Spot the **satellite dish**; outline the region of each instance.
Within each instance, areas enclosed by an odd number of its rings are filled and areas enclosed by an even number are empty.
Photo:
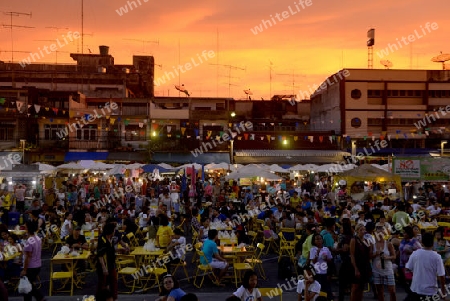
[[[250,91],[250,89],[246,90],[243,90],[245,94],[249,95],[253,95],[253,93],[254,92]]]
[[[446,71],[446,67],[445,62],[450,60],[450,54],[443,54],[441,50],[441,54],[437,56],[432,58],[431,61],[434,62],[441,63],[444,71],[445,69]]]
[[[381,60],[380,63],[386,68],[384,69],[388,69],[392,67],[393,65],[393,63],[391,61],[387,60]]]

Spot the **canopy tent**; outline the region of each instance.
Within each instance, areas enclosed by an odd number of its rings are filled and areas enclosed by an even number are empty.
[[[353,169],[357,167],[355,164],[344,164],[344,165],[333,163],[335,164],[327,164],[319,166],[312,171],[319,173],[321,172],[326,173],[339,173],[347,171]]]
[[[303,164],[298,164],[288,169],[290,171],[310,171],[315,169],[319,166],[315,164],[312,164],[308,163],[308,164],[301,165]]]
[[[56,167],[53,166],[48,164],[38,162],[36,163],[32,163],[39,166],[39,170],[41,174],[51,174],[55,172],[56,172]]]
[[[94,170],[106,170],[111,169],[116,165],[112,164],[107,164],[102,162],[98,162],[91,160],[80,160],[77,164],[87,169]]]
[[[269,166],[268,167],[271,172],[285,173],[289,173],[289,170],[287,169],[282,168],[282,167],[277,164],[273,164]]]
[[[369,164],[365,164],[357,168],[338,174],[334,177],[334,181],[333,186],[341,180],[345,180],[347,183],[348,188],[355,182],[362,181],[360,182],[369,181],[381,183],[394,182],[398,193],[402,194],[401,177],[373,166]]]
[[[272,181],[281,180],[282,178],[274,174],[255,165],[251,164],[246,166],[245,166],[236,171],[231,173],[227,176],[224,178],[227,180],[233,179],[234,180],[240,179],[247,178],[261,177],[267,180]]]
[[[212,170],[235,170],[234,166],[233,165],[228,163],[223,162],[221,163],[211,163],[204,166],[205,169]]]
[[[165,173],[175,173],[176,171],[176,169],[167,169],[159,165],[153,164],[148,164],[143,166],[142,167],[143,171],[147,173],[154,172],[155,169],[159,171],[160,174]]]
[[[159,163],[158,165],[168,170],[172,169],[176,169],[176,168],[168,164],[164,163]]]

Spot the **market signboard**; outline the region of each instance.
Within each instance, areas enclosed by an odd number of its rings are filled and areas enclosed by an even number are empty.
[[[407,181],[413,180],[432,181],[448,181],[450,174],[450,158],[397,158],[397,157],[393,159],[393,173],[401,176],[402,180]]]

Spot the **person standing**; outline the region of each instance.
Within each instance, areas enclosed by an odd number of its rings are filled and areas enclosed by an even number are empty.
[[[26,191],[23,185],[19,185],[16,189],[15,191],[16,205],[16,210],[19,212],[23,213],[25,208],[25,191]]]
[[[38,275],[39,275],[42,263],[41,259],[42,243],[40,238],[36,234],[37,228],[35,223],[30,220],[26,222],[26,226],[28,237],[23,249],[24,253],[24,262],[23,269],[20,274],[21,277],[26,276],[32,285],[32,290],[28,294],[24,295],[24,301],[31,301],[34,296],[37,301],[46,300],[40,290],[35,287],[34,283]]]
[[[440,255],[433,251],[433,241],[434,239],[433,234],[427,232],[423,236],[422,240],[423,248],[417,250],[412,253],[405,267],[413,273],[410,296],[410,300],[418,301],[423,300],[435,300],[437,295],[439,300],[437,279],[439,279],[441,296],[446,296],[445,269]]]
[[[384,231],[386,228],[382,225],[376,225],[375,243],[373,246],[373,251],[374,255],[372,263],[373,278],[373,282],[375,285],[378,298],[379,301],[384,301],[384,286],[387,285],[390,297],[390,301],[396,301],[396,290],[394,272],[393,267],[392,260],[395,260],[396,256],[395,250],[391,242],[384,239]]]
[[[364,238],[366,231],[365,225],[358,223],[355,228],[355,235],[350,242],[350,257],[352,265],[354,269],[354,274],[352,278],[351,301],[363,301],[363,296],[364,286],[369,282],[372,272],[370,260],[372,256],[372,246]]]
[[[118,281],[115,263],[116,259],[114,242],[113,238],[115,230],[115,225],[112,223],[107,223],[104,227],[103,232],[101,236],[98,241],[97,253],[98,261],[97,265],[98,285],[98,292],[109,287],[114,296],[114,300],[117,300],[117,283]]]

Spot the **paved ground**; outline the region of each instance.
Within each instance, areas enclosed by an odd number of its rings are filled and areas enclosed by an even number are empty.
[[[180,287],[187,292],[195,293],[200,297],[199,300],[206,301],[213,300],[215,301],[224,300],[233,293],[237,287],[232,283],[228,283],[226,287],[218,287],[213,285],[209,279],[205,279],[205,283],[201,289],[196,288],[192,283],[192,279],[188,282],[183,272],[180,268],[176,275],[180,282]],[[258,280],[259,287],[276,287],[287,283],[282,279],[278,279],[278,257],[274,253],[263,257],[265,272],[266,270],[267,280]],[[65,294],[61,294],[49,298],[49,300],[82,300],[84,295],[94,295],[97,287],[97,277],[95,272],[87,274],[83,288],[74,290],[74,297],[70,297]],[[50,262],[51,254],[50,250],[43,250],[42,259],[43,257],[43,267],[40,275],[42,284],[41,291],[48,296],[49,288],[49,284]],[[155,300],[158,292],[158,288],[153,288],[145,293],[137,292],[132,295],[121,295],[119,300]],[[195,272],[195,265],[191,263],[191,254],[187,254],[188,269],[188,273],[191,278]],[[294,289],[282,295],[284,300],[296,300],[296,296]],[[22,300],[24,299],[11,289],[9,290],[10,300]],[[397,300],[401,301],[406,297],[404,289],[400,287],[397,293]],[[363,300],[373,300],[373,293],[366,293]],[[333,291],[337,293],[336,280],[333,286]],[[119,281],[119,290],[125,290]],[[386,300],[388,300],[388,296],[386,292]],[[283,296],[289,296],[287,299]],[[348,295],[346,300],[349,300]]]

